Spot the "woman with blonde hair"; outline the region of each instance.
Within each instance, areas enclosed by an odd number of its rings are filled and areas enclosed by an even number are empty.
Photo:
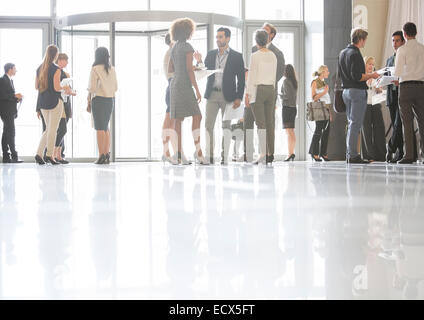
[[[373,96],[382,93],[382,89],[376,87],[376,79],[371,79],[367,80],[368,90],[367,106],[366,110],[361,135],[362,158],[371,161],[378,161],[385,162],[386,150],[385,126],[381,108],[381,104],[373,104]],[[366,73],[373,73],[375,68],[375,58],[371,56],[364,58]]]
[[[170,94],[170,113],[171,119],[174,119],[174,129],[177,135],[178,142],[177,143],[176,162],[181,163],[182,159],[182,140],[181,133],[182,121],[187,117],[192,117],[192,134],[196,150],[194,156],[195,160],[201,164],[207,164],[202,152],[200,144],[200,125],[202,117],[199,105],[201,101],[201,95],[194,74],[193,60],[194,48],[186,41],[191,38],[195,30],[195,25],[192,19],[186,18],[174,20],[170,29],[171,38],[175,43],[171,51],[171,58],[168,67],[169,73],[174,73],[174,77],[171,83]]]
[[[61,69],[54,63],[57,59],[58,55],[58,48],[54,45],[49,45],[46,50],[43,62],[37,70],[37,75],[35,85],[36,88],[39,92],[39,104],[46,126],[46,130],[43,132],[35,158],[35,162],[43,166],[46,162],[54,165],[58,165],[60,163],[55,161],[53,157],[58,127],[64,108],[63,100],[61,96],[61,92],[64,92],[68,95],[72,94],[71,88],[68,86],[61,87]],[[45,162],[43,159],[43,155],[45,147],[47,147]]]
[[[309,151],[313,161],[318,162],[326,161],[330,161],[327,155],[327,149],[330,130],[330,122],[332,119],[330,111],[330,120],[316,121],[316,125],[314,134],[311,143]],[[328,77],[330,73],[328,67],[325,65],[321,65],[317,71],[312,74],[315,79],[311,82],[312,96],[313,101],[321,101],[325,103],[326,107],[330,110],[332,105],[331,99],[329,93],[329,88],[325,81]]]

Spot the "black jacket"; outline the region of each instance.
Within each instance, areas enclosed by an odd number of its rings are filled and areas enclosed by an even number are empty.
[[[397,107],[398,106],[399,88],[394,85],[389,85],[387,88],[387,96],[386,103],[388,107],[393,106]],[[387,59],[386,66],[387,67],[393,67],[395,64],[395,60],[396,56],[394,55]],[[385,74],[388,75],[390,74]]]
[[[344,50],[342,50],[339,56],[339,62],[338,66],[339,70],[339,75],[341,79],[343,89],[347,89],[351,88],[368,90],[366,81],[359,81],[365,73],[365,65],[362,54],[358,48],[350,43]]]
[[[6,74],[0,78],[0,116],[17,116],[17,104],[18,100],[15,96],[15,91],[8,76]]]
[[[238,99],[243,100],[245,85],[245,70],[244,61],[241,53],[230,49],[223,75],[223,79],[222,88],[224,97],[227,102],[232,102]],[[209,51],[205,59],[205,67],[209,70],[216,70],[216,57],[218,53],[218,49]],[[208,79],[204,97],[208,100],[212,92],[215,79],[215,75],[211,75]]]

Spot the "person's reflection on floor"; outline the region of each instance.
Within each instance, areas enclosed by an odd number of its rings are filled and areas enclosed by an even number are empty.
[[[42,193],[38,208],[39,234],[39,249],[40,261],[44,269],[44,279],[46,298],[60,299],[65,298],[65,278],[69,272],[67,261],[70,255],[70,251],[72,228],[72,207],[67,195],[65,175],[63,168],[55,168],[53,178],[51,170],[47,175],[47,171],[39,170],[39,181],[41,193]]]
[[[96,272],[97,279],[97,285],[99,289],[103,290],[112,289],[112,295],[115,295],[116,283],[117,244],[116,197],[116,187],[117,183],[116,178],[116,171],[113,169],[96,169],[94,179],[94,192],[92,200],[92,206],[89,218],[90,238],[91,250]]]
[[[399,250],[395,251],[394,255],[396,263],[396,275],[393,282],[396,288],[402,290],[404,299],[414,299],[423,298],[422,288],[424,277],[424,213],[421,209],[423,186],[423,175],[421,170],[417,170],[413,173],[407,171],[403,174],[409,174],[408,184],[403,191],[401,208],[399,218],[399,237],[400,243]]]
[[[210,293],[221,299],[231,298],[234,293],[231,281],[240,271],[238,246],[241,221],[240,214],[241,198],[239,197],[240,189],[236,187],[241,181],[240,172],[241,168],[227,167],[220,170],[223,176],[219,177],[213,168],[205,170],[207,183],[206,192],[208,200],[206,207],[207,213],[207,234],[209,254],[208,270],[209,272],[209,289]],[[218,187],[221,183],[222,188]]]
[[[279,294],[275,285],[275,281],[285,273],[285,261],[283,253],[279,246],[278,215],[276,208],[276,200],[275,183],[269,184],[265,182],[271,180],[270,176],[274,176],[274,168],[255,168],[254,173],[255,177],[251,176],[243,180],[251,182],[252,188],[248,197],[242,197],[247,200],[244,215],[246,227],[244,238],[245,243],[243,247],[246,266],[244,285],[244,290],[246,293],[246,297],[260,299],[264,297],[272,297]],[[259,187],[257,191],[253,189],[254,179],[258,179]]]
[[[168,179],[164,179],[163,194],[167,219],[168,243],[167,271],[170,282],[171,294],[179,299],[193,299],[193,290],[192,286],[196,277],[196,270],[195,272],[197,251],[196,244],[196,232],[199,221],[198,208],[194,208],[194,213],[187,210],[188,204],[184,202],[185,207],[175,206],[176,201],[173,200],[178,198],[177,202],[182,204],[181,199],[185,199],[184,194],[185,168],[172,168],[169,174]],[[201,197],[199,187],[196,197]]]

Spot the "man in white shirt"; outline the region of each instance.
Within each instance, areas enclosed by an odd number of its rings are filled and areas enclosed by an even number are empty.
[[[413,120],[415,115],[417,119],[420,136],[421,153],[424,151],[424,46],[416,40],[417,30],[415,23],[408,22],[403,27],[403,33],[406,40],[406,44],[398,49],[395,62],[395,76],[399,77],[400,86],[399,97],[399,104],[403,127],[405,147],[405,154],[403,159],[398,162],[400,164],[411,164],[415,162],[414,155],[414,148],[413,144],[414,128]]]

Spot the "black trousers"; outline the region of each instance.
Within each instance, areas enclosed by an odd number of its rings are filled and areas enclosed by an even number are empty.
[[[328,142],[330,131],[330,123],[327,119],[323,121],[316,121],[316,126],[314,134],[311,143],[309,151],[309,154],[313,155],[317,155],[321,157],[326,156],[327,156],[327,150]]]
[[[3,123],[2,146],[3,155],[7,155],[10,149],[11,156],[16,158],[17,154],[15,147],[15,116],[11,115],[6,115],[8,116],[1,116]]]
[[[403,156],[403,149],[404,145],[403,140],[403,133],[402,122],[398,103],[388,106],[392,125],[392,135],[388,143],[388,148],[391,153],[397,153]]]
[[[364,159],[366,159],[384,162],[386,153],[385,127],[382,113],[380,104],[376,105],[368,105],[366,111],[363,124],[361,139],[361,143],[362,155]]]

